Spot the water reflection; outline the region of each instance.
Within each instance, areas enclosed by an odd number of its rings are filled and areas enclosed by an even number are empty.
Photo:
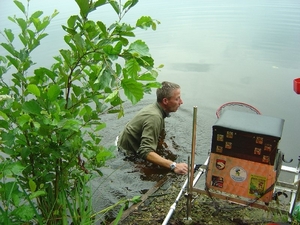
[[[170,65],[170,69],[178,71],[187,72],[208,72],[210,70],[211,66],[210,64],[191,63],[171,63]]]

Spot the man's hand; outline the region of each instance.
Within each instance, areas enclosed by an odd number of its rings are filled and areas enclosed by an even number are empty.
[[[170,160],[166,159],[162,157],[156,153],[154,152],[150,152],[147,156],[147,160],[150,162],[154,163],[163,167],[170,169],[170,166],[173,162]],[[188,170],[188,165],[185,163],[176,163],[176,166],[174,170],[172,171],[175,172],[177,174],[183,174],[181,175],[187,174]]]
[[[184,175],[188,173],[188,165],[185,163],[177,163],[175,168],[174,171],[176,174],[180,174]]]

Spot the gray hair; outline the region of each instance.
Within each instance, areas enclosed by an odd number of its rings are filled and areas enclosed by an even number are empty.
[[[164,81],[163,83],[162,81],[162,85],[161,87],[157,89],[156,93],[157,97],[157,102],[163,102],[161,101],[165,98],[169,99],[173,95],[173,91],[177,89],[180,89],[180,86],[177,84],[166,81]]]

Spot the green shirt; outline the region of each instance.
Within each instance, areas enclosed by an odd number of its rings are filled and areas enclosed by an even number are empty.
[[[156,151],[159,138],[162,132],[164,132],[165,124],[164,118],[168,116],[158,103],[155,103],[142,108],[132,120],[128,122],[119,137],[118,143],[118,147],[122,150],[129,154],[136,154],[145,160],[149,152]]]

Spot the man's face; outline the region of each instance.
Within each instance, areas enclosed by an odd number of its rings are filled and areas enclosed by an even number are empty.
[[[173,91],[173,93],[172,97],[168,99],[164,99],[165,101],[164,100],[165,106],[165,110],[170,113],[171,112],[176,112],[180,106],[180,105],[184,103],[183,102],[181,98],[181,94],[180,89],[177,89]]]

